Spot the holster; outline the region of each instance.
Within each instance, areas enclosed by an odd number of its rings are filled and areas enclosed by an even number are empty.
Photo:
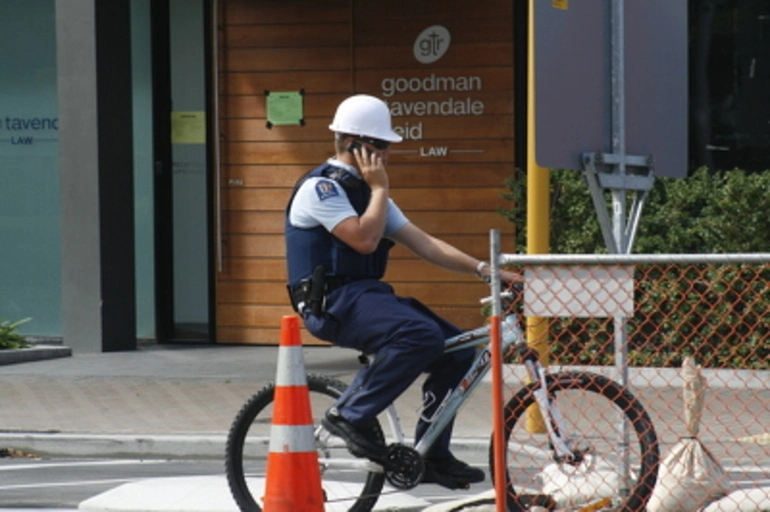
[[[315,269],[311,278],[310,289],[308,297],[308,305],[311,309],[311,313],[315,316],[320,316],[325,309],[326,295],[326,272],[324,267],[319,265]]]
[[[299,285],[293,288],[288,287],[289,296],[293,309],[300,314],[308,307],[314,316],[320,316],[325,309],[327,289],[326,282],[326,272],[324,266],[318,266],[315,269],[311,278],[302,280]]]

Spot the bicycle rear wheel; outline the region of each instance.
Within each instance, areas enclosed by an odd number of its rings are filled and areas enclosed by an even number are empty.
[[[506,481],[508,509],[512,511],[525,511],[536,505],[552,509],[579,510],[589,505],[603,506],[592,510],[608,510],[628,512],[642,512],[655,486],[659,461],[659,447],[653,424],[641,403],[629,392],[613,381],[602,376],[584,372],[567,372],[547,376],[547,391],[563,417],[568,437],[584,456],[578,463],[557,462],[548,436],[545,432],[536,406],[527,411],[535,402],[534,391],[539,387],[535,384],[527,384],[511,398],[504,411],[506,454]],[[627,446],[620,428],[621,420],[627,423]],[[494,469],[493,452],[490,448],[490,468]],[[620,469],[628,467],[627,477]]]
[[[319,458],[323,491],[326,503],[326,511],[368,512],[373,508],[381,493],[385,477],[381,470],[367,467],[369,461],[353,457],[340,439],[331,436],[319,426],[320,420],[345,389],[346,384],[338,380],[323,376],[310,374],[307,379]],[[235,418],[227,437],[225,464],[227,479],[232,494],[241,511],[260,512],[266,464],[268,454],[274,395],[274,385],[271,383],[251,397]],[[380,424],[376,423],[373,428],[376,435],[384,439]]]

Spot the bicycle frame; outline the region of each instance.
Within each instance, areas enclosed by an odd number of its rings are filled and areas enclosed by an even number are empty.
[[[426,420],[431,423],[415,448],[423,457],[466,400],[473,392],[489,371],[491,367],[490,325],[477,328],[447,339],[445,343],[445,353],[486,344],[476,356],[471,366],[455,389],[442,400],[432,417]],[[501,321],[502,354],[505,354],[512,345],[522,342],[524,338],[518,318],[514,312],[505,316]],[[394,412],[392,403],[388,410],[388,418]]]
[[[445,340],[445,352],[451,352],[486,344],[476,356],[471,366],[455,389],[444,397],[431,418],[424,418],[430,424],[414,449],[424,457],[443,430],[478,386],[491,368],[491,353],[490,326],[486,325],[457,335]],[[501,352],[506,355],[513,346],[523,346],[522,358],[530,380],[541,384],[540,389],[535,392],[536,401],[546,421],[547,429],[557,455],[566,459],[572,455],[571,448],[564,435],[565,431],[560,414],[548,396],[545,383],[546,371],[532,351],[526,348],[525,338],[516,313],[508,313],[501,321]],[[382,465],[366,459],[346,460],[330,459],[322,459],[320,464],[376,472],[383,471]],[[395,405],[391,403],[384,412],[388,420],[395,443],[406,445],[406,438],[402,430]]]
[[[449,338],[445,340],[445,352],[451,352],[486,344],[475,357],[471,366],[455,389],[442,400],[442,402],[428,421],[430,425],[418,443],[414,448],[424,457],[443,429],[450,421],[489,371],[491,367],[490,326],[486,325]],[[517,316],[513,313],[506,316],[502,321],[502,348],[504,354],[511,345],[521,342],[524,338]],[[378,472],[383,470],[382,466],[375,462],[365,459],[322,459],[320,464],[330,466]],[[406,445],[406,437],[401,426],[395,405],[391,402],[384,412],[387,418],[393,438],[396,443]],[[320,433],[320,428],[316,435]]]

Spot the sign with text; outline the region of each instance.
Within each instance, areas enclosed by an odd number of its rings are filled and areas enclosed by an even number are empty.
[[[206,135],[205,112],[199,111],[175,111],[171,113],[172,139],[172,144],[205,144],[206,140]]]
[[[512,56],[498,56],[501,65],[491,72],[488,67],[467,65],[468,54],[455,49],[461,42],[446,25],[428,25],[417,33],[411,44],[410,62],[400,66],[402,73],[393,73],[393,69],[382,69],[377,79],[379,90],[375,93],[387,102],[393,118],[393,129],[407,141],[417,143],[417,149],[414,145],[393,148],[394,153],[409,154],[423,158],[474,157],[485,159],[498,157],[488,155],[488,141],[479,141],[489,135],[513,138],[513,121],[498,125],[496,130],[479,130],[490,116],[513,115],[509,112],[499,112],[501,101],[492,102],[491,108],[487,103],[490,93],[501,95],[501,82],[492,77],[493,89],[489,89],[490,74],[512,73]],[[512,99],[512,88],[509,88],[508,94]]]
[[[41,143],[53,143],[58,142],[58,119],[56,116],[18,115],[0,115],[0,145],[6,144],[10,146],[26,147],[35,146]]]

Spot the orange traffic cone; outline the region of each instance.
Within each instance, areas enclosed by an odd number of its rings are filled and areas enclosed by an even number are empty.
[[[299,329],[299,319],[295,314],[282,317],[281,338],[278,355],[274,402],[263,506],[263,512],[323,512],[324,505],[319,466],[313,431],[313,423]]]

